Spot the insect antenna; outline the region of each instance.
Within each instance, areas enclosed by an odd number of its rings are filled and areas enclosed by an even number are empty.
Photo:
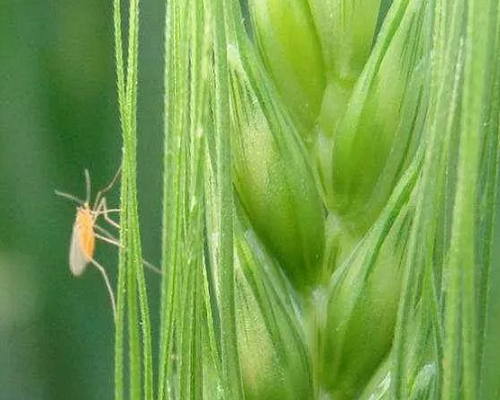
[[[86,185],[86,202],[88,205],[90,201],[91,187],[91,182],[90,175],[88,169],[86,169],[84,170]]]
[[[77,198],[77,197],[67,193],[56,190],[55,189],[55,194],[75,202],[80,205],[83,205],[84,203],[81,199]]]
[[[121,163],[119,167],[119,168],[110,182],[106,187],[98,192],[95,199],[94,205],[97,205],[99,202],[103,194],[104,194],[110,190],[112,189],[118,178],[120,174],[121,170]]]

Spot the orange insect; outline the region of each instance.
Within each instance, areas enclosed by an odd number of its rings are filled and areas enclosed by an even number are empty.
[[[76,218],[73,227],[69,256],[69,264],[71,272],[75,276],[81,276],[90,262],[93,265],[99,270],[102,275],[109,293],[113,314],[116,320],[116,306],[115,297],[106,270],[94,258],[95,244],[96,238],[106,242],[120,247],[118,240],[109,232],[98,224],[97,221],[100,216],[104,217],[105,221],[115,228],[119,229],[119,224],[112,219],[109,215],[111,213],[119,212],[119,209],[108,209],[106,199],[103,195],[113,187],[119,175],[121,168],[119,168],[113,179],[106,188],[98,192],[92,207],[90,202],[91,190],[91,184],[89,172],[85,169],[86,189],[86,197],[84,201],[70,194],[62,192],[56,191],[57,195],[67,198],[79,204],[76,211]]]

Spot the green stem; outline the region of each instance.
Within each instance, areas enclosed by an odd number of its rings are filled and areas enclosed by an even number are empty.
[[[127,73],[125,79],[122,35],[121,28],[121,0],[114,0],[115,51],[120,118],[123,136],[123,153],[122,186],[120,220],[121,221],[120,238],[121,243],[119,260],[117,329],[116,333],[115,398],[122,400],[124,395],[123,367],[125,296],[127,295],[129,344],[130,398],[141,399],[141,353],[137,300],[139,294],[139,301],[142,331],[142,351],[145,399],[152,399],[153,384],[152,375],[152,356],[151,333],[147,292],[142,265],[138,212],[136,174],[137,157],[136,153],[137,139],[137,85],[138,63],[139,0],[131,0],[129,6],[129,19]]]

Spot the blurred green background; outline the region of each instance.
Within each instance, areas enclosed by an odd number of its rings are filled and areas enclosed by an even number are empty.
[[[119,164],[121,145],[116,94],[111,0],[57,0],[47,1],[25,0],[0,0],[0,400],[49,399],[111,399],[113,395],[114,330],[108,296],[101,277],[95,268],[90,267],[81,278],[73,278],[68,267],[68,250],[75,209],[71,202],[55,196],[55,188],[83,197],[85,190],[83,170],[90,169],[94,191],[102,187],[111,179]],[[162,69],[164,2],[142,2],[139,86],[139,186],[144,255],[158,265],[160,240],[161,201],[163,73]],[[106,267],[115,283],[117,264],[117,250],[101,243],[97,247],[96,258]],[[151,302],[157,302],[159,281],[156,276],[149,276]],[[116,189],[109,197],[110,205],[117,205],[118,194]],[[153,325],[158,314],[153,311]]]

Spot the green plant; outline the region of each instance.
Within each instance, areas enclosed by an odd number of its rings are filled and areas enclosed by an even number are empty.
[[[128,342],[128,397],[132,399],[360,399],[500,399],[500,354],[495,345],[499,296],[497,199],[498,191],[500,91],[500,2],[493,0],[396,0],[389,2],[374,0],[248,0],[250,23],[245,28],[239,1],[169,0],[165,25],[165,124],[162,287],[160,337],[156,386],[153,379],[153,352],[147,293],[141,261],[136,178],[138,33],[139,1],[130,0],[127,61],[123,57],[120,0],[114,0],[114,11],[119,110],[124,143],[121,195],[121,243],[117,301],[115,399],[125,399],[124,351]]]

